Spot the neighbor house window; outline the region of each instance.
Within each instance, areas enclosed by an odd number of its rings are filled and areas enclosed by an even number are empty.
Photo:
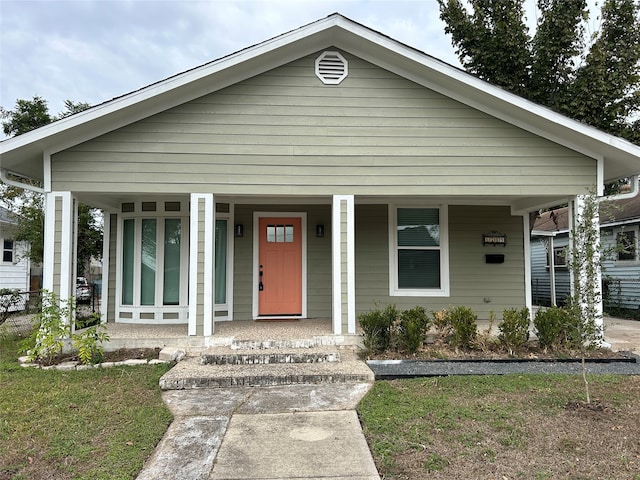
[[[13,263],[15,254],[14,249],[15,244],[13,240],[7,239],[3,239],[2,262]]]
[[[617,246],[618,252],[617,254],[618,260],[627,261],[635,261],[637,248],[636,233],[635,231],[625,231],[617,233]]]
[[[557,268],[567,268],[567,247],[554,247],[553,251],[554,267]],[[546,268],[549,268],[549,257],[547,256]]]
[[[402,296],[448,296],[448,278],[447,211],[446,207],[391,207],[390,212],[390,243],[391,247],[390,262],[392,269],[390,273],[391,281],[391,295]]]

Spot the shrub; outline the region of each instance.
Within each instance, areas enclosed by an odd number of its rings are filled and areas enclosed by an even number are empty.
[[[358,315],[358,319],[363,332],[363,342],[366,350],[373,352],[379,352],[387,350],[391,344],[391,327],[398,318],[398,312],[395,305],[387,305],[383,311],[377,305],[374,310]]]
[[[33,344],[33,347],[26,352],[30,359],[39,363],[50,364],[55,356],[62,352],[64,343],[64,339],[68,337],[70,332],[70,323],[75,307],[73,299],[59,301],[57,296],[52,292],[43,290],[42,295],[42,306],[41,310],[35,317],[35,328],[30,341],[24,344]]]
[[[514,309],[507,309],[503,311],[503,320],[498,327],[500,332],[498,338],[501,344],[512,354],[523,346],[527,342],[529,335],[530,314],[529,309],[525,307],[520,310]]]
[[[451,345],[457,348],[470,349],[474,344],[477,334],[477,316],[470,308],[462,306],[452,307],[448,312],[448,316],[452,331],[451,336]]]
[[[429,319],[423,306],[417,306],[409,310],[405,310],[400,314],[399,327],[397,333],[398,337],[397,341],[398,345],[401,349],[410,353],[415,353],[422,345],[425,334],[429,327]]]
[[[102,360],[104,353],[104,348],[101,343],[109,340],[109,336],[106,332],[106,327],[102,324],[98,325],[93,325],[87,328],[81,333],[72,335],[72,340],[74,348],[78,350],[78,358],[83,364],[100,363]]]
[[[535,316],[534,321],[537,336],[541,347],[545,349],[549,348],[553,350],[561,348],[580,348],[583,343],[583,329],[582,320],[578,309],[572,307],[564,308],[554,306],[546,309],[539,309]]]
[[[436,330],[441,340],[444,341],[450,336],[451,332],[451,325],[448,313],[446,309],[442,309],[438,311],[432,311],[432,325]]]

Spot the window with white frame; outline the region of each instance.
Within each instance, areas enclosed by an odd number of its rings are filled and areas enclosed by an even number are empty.
[[[390,206],[390,263],[391,295],[398,296],[448,296],[449,292],[448,277],[448,240],[447,207],[408,207]]]
[[[559,269],[567,268],[567,247],[562,246],[560,247],[554,247],[553,252],[554,268]],[[547,269],[550,267],[549,262],[549,256],[547,256],[546,265]]]
[[[637,236],[635,230],[627,230],[618,232],[616,237],[617,257],[618,261],[633,261],[637,260]]]
[[[14,261],[15,253],[14,248],[15,250],[15,242],[10,239],[3,239],[2,261],[8,263],[13,263]]]
[[[189,220],[186,201],[182,207],[179,202],[149,202],[134,203],[122,203],[123,217],[121,231],[121,263],[120,267],[121,281],[120,292],[121,306],[171,306],[186,305],[188,300],[188,238]],[[215,221],[215,305],[227,304],[228,224],[228,214],[223,214]]]

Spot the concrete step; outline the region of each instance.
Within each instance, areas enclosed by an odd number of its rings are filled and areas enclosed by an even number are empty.
[[[354,352],[341,352],[341,361],[333,361],[310,363],[268,363],[246,364],[203,364],[200,357],[188,357],[178,363],[160,379],[160,387],[164,390],[177,390],[197,388],[206,388],[252,386],[269,386],[303,384],[343,383],[352,382],[374,382],[374,377],[373,373],[364,362],[357,359]]]
[[[306,350],[287,350],[273,349],[264,351],[246,350],[238,350],[230,351],[227,349],[216,349],[216,352],[208,352],[201,355],[200,360],[202,365],[244,365],[267,364],[298,363],[315,363],[340,362],[340,355],[337,350],[330,351]]]

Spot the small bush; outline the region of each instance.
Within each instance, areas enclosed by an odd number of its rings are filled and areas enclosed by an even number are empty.
[[[476,339],[477,333],[477,316],[470,308],[462,306],[452,307],[448,312],[448,316],[452,331],[451,336],[451,345],[457,348],[471,349]]]
[[[363,332],[363,343],[366,350],[375,353],[387,350],[391,344],[391,327],[398,318],[398,311],[394,305],[387,305],[383,311],[377,305],[374,310],[358,315],[358,319]]]
[[[64,339],[68,337],[70,333],[70,324],[75,308],[73,297],[68,300],[64,300],[60,301],[54,293],[49,291],[43,290],[42,295],[42,309],[35,318],[35,328],[31,338],[24,345],[32,345],[26,352],[31,360],[46,365],[50,364],[55,356],[62,352],[64,343]]]
[[[410,353],[415,353],[422,345],[425,334],[429,327],[429,319],[423,306],[417,306],[411,309],[403,311],[400,315],[399,327],[397,333],[398,337],[397,341],[398,345],[401,349]]]
[[[529,309],[525,307],[520,310],[514,309],[507,309],[503,311],[503,321],[499,324],[498,328],[500,332],[498,336],[499,341],[509,352],[512,355],[526,343],[529,337],[529,332],[530,314]]]
[[[431,311],[432,319],[431,323],[436,330],[439,337],[441,341],[446,341],[451,333],[451,325],[448,313],[446,309],[441,310],[437,311]]]
[[[106,332],[106,327],[102,324],[97,325],[93,325],[87,328],[81,333],[72,335],[72,340],[74,348],[78,351],[78,358],[84,365],[99,363],[103,360],[104,348],[101,342],[108,341],[110,337]]]
[[[564,308],[554,306],[546,309],[540,309],[536,314],[534,320],[534,324],[539,343],[542,348],[547,349],[556,350],[562,348],[580,348],[583,343],[583,338],[582,334],[583,328],[580,314],[578,310],[572,307]]]

